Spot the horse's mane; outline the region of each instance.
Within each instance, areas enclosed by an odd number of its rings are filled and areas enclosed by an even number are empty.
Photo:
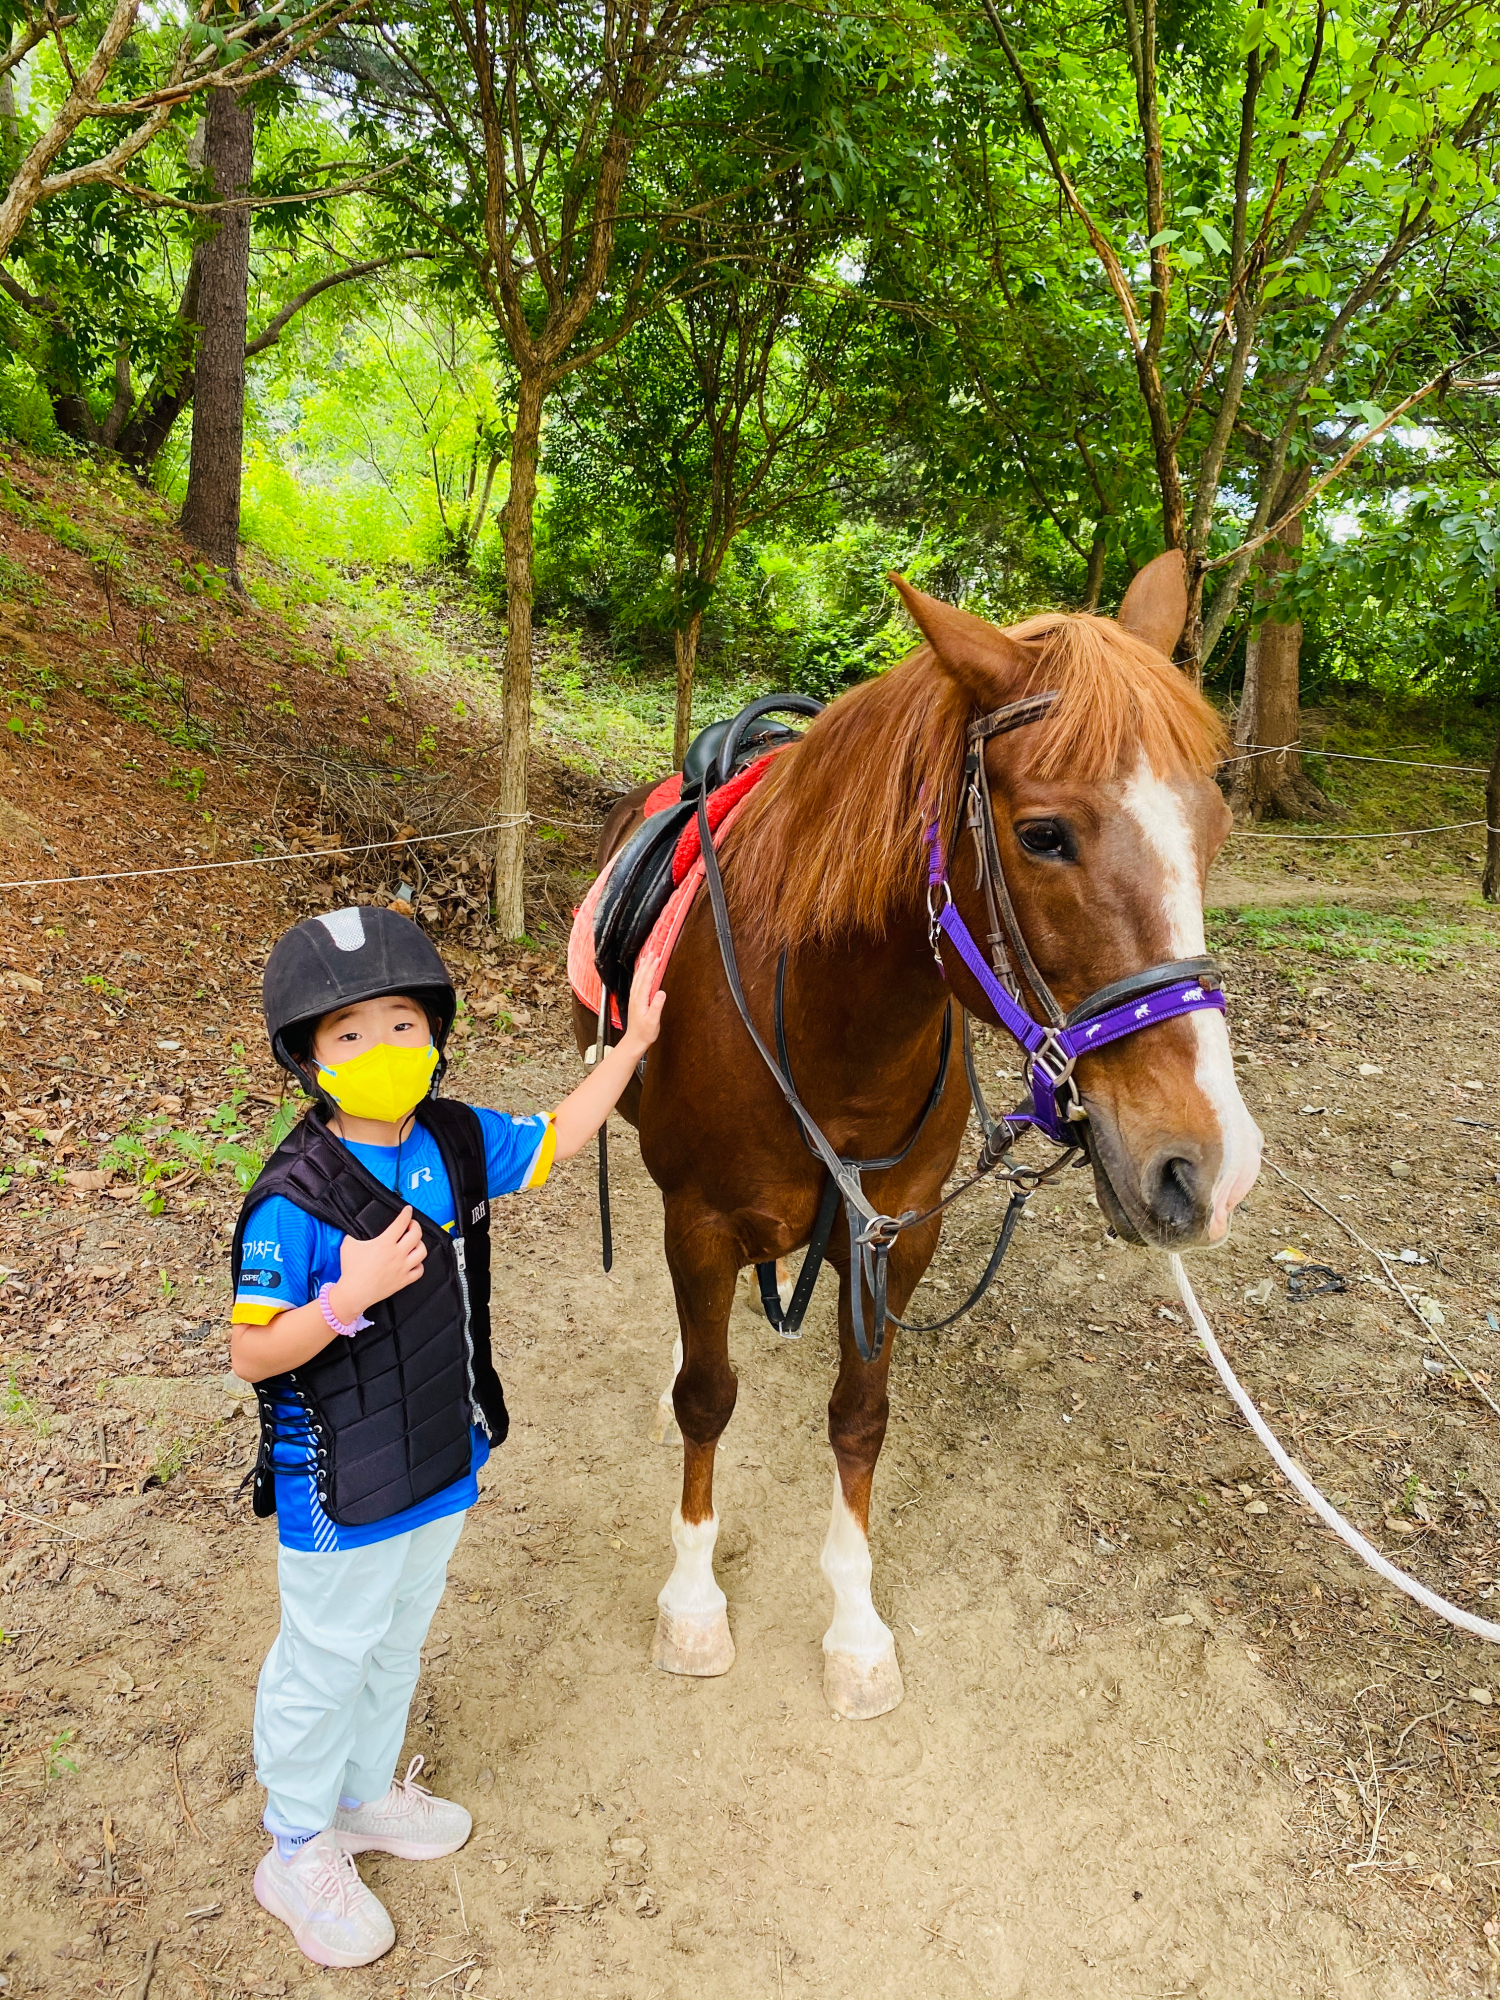
[[[934,817],[951,828],[962,773],[966,725],[982,706],[925,645],[886,674],[843,695],[814,721],[799,745],[784,751],[749,798],[727,843],[730,894],[778,943],[793,946],[857,933],[880,936],[898,914],[919,905],[926,874],[925,825]],[[1051,688],[1061,697],[1044,720],[1025,729],[1031,769],[1038,777],[1101,783],[1146,760],[1157,777],[1210,773],[1225,752],[1224,725],[1183,672],[1109,618],[1048,614],[1007,629],[1030,656],[1029,669],[1014,686],[997,684],[984,709]]]

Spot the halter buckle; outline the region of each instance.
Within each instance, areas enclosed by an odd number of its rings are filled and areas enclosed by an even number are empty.
[[[937,884],[929,883],[926,894],[929,946],[939,971],[946,977],[940,950],[943,911],[952,906],[953,899],[950,885],[945,875]],[[935,899],[934,889],[941,889],[941,901]]]
[[[1054,1029],[1044,1028],[1044,1039],[1031,1056],[1033,1067],[1039,1067],[1056,1092],[1071,1080],[1077,1057],[1065,1048]]]
[[[1050,1086],[1060,1115],[1064,1121],[1080,1121],[1087,1117],[1072,1077],[1077,1057],[1065,1047],[1055,1029],[1049,1027],[1044,1030],[1044,1039],[1031,1056],[1031,1067],[1034,1073],[1038,1068]]]

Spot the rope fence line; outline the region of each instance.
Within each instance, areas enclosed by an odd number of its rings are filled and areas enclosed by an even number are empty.
[[[288,851],[221,861],[198,862],[151,868],[0,881],[0,892],[43,887],[78,886],[331,859],[347,859],[372,852],[452,841],[536,821],[539,816],[527,812],[471,827],[308,851]],[[1481,819],[1423,827],[1363,833],[1284,834],[1232,828],[1229,838],[1313,843],[1329,841],[1398,841],[1443,832],[1482,828],[1488,833],[1500,835],[1500,828]],[[1487,775],[1487,767],[1436,764],[1317,751],[1308,754],[1422,769],[1455,771]],[[1223,761],[1227,764],[1304,748],[1298,744],[1260,747]],[[543,825],[593,829],[593,823],[572,822],[541,815]]]
[[[68,886],[219,871],[247,867],[257,867],[330,858],[349,858],[369,852],[450,841],[531,822],[535,816],[528,813],[505,816],[497,821],[443,832],[308,851],[291,851],[220,861],[199,862],[162,867],[0,882],[0,891],[51,886]],[[546,819],[546,825],[580,824]]]
[[[1305,756],[1334,761],[1356,761],[1416,769],[1488,776],[1491,767],[1385,757],[1359,753],[1341,753],[1305,745],[1299,741],[1282,745],[1260,746],[1254,745],[1221,761],[1224,766],[1252,760],[1262,756],[1294,752]]]
[[[1440,832],[1483,828],[1489,833],[1500,834],[1500,827],[1492,826],[1483,819],[1410,829],[1398,829],[1369,833],[1276,834],[1247,829],[1232,829],[1229,838],[1273,840],[1300,842],[1348,841],[1397,841]]]

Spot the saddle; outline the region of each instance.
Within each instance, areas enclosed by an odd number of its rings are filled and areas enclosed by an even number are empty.
[[[595,963],[606,992],[612,995],[623,1022],[637,959],[672,894],[674,857],[682,834],[695,817],[700,798],[726,784],[745,767],[795,739],[795,732],[784,723],[768,719],[773,712],[814,716],[823,705],[809,696],[779,693],[752,702],[732,719],[711,724],[697,734],[685,755],[676,800],[670,800],[671,782],[658,787],[646,804],[647,818],[620,850],[598,901],[593,936]]]

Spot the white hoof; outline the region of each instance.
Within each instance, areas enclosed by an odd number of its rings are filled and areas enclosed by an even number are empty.
[[[715,1614],[674,1614],[662,1609],[659,1614],[652,1650],[652,1664],[661,1671],[691,1677],[712,1678],[726,1673],[734,1662],[735,1650],[726,1611]]]
[[[658,1596],[659,1615],[652,1653],[653,1664],[662,1671],[694,1677],[714,1677],[727,1672],[736,1656],[727,1618],[727,1601],[713,1575],[713,1555],[719,1525],[716,1513],[695,1524],[684,1523],[680,1509],[674,1510],[671,1531],[676,1557],[674,1570]]]
[[[903,1700],[904,1686],[893,1640],[888,1640],[885,1649],[874,1655],[825,1650],[824,1692],[831,1709],[847,1719],[872,1719],[893,1709]]]

